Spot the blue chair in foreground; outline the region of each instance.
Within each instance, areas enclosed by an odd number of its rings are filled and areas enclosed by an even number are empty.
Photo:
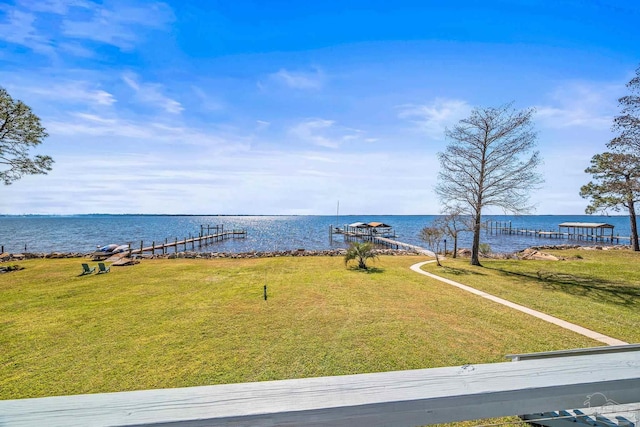
[[[81,274],[82,275],[92,274],[96,269],[96,267],[91,268],[88,264],[84,263],[82,265],[83,270]]]
[[[105,273],[111,272],[110,271],[110,267],[106,267],[104,263],[98,263],[98,270],[99,268],[98,274]]]

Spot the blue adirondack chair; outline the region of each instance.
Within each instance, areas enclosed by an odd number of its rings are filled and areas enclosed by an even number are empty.
[[[91,268],[88,264],[84,263],[82,265],[83,270],[81,275],[92,274],[96,269],[96,267]]]
[[[106,267],[104,263],[98,263],[98,270],[99,268],[98,274],[104,273],[108,273],[110,271],[110,267]]]

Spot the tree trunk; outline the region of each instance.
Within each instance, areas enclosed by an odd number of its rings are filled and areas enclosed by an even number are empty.
[[[475,215],[474,228],[474,233],[472,247],[471,252],[471,265],[481,266],[479,259],[479,246],[480,242],[481,222],[481,212],[478,210]]]
[[[638,234],[636,218],[635,206],[632,197],[628,203],[629,216],[630,216],[631,235],[630,236],[631,242],[630,242],[634,251],[640,251],[640,245],[638,239]]]
[[[457,233],[453,236],[454,238],[454,245],[452,258],[457,258],[457,250],[458,238]]]

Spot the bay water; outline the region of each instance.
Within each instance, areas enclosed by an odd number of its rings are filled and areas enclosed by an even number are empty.
[[[381,222],[391,225],[396,233],[398,241],[424,247],[425,243],[420,240],[419,233],[422,228],[429,225],[438,216],[432,215],[356,215],[326,216],[220,216],[216,215],[190,216],[146,215],[83,215],[61,216],[27,215],[23,216],[0,216],[0,243],[6,252],[92,252],[98,247],[110,244],[130,244],[134,248],[139,247],[141,240],[147,246],[153,242],[157,244],[198,235],[203,227],[223,225],[225,230],[242,229],[247,231],[246,238],[229,239],[202,247],[201,251],[237,253],[257,251],[322,250],[348,247],[341,235],[335,235],[330,239],[330,228],[356,222]],[[629,216],[546,215],[516,216],[484,216],[483,220],[493,220],[505,223],[511,222],[513,228],[548,231],[558,231],[558,224],[565,222],[589,222],[608,223],[615,226],[614,235],[630,236]],[[562,239],[551,239],[521,235],[492,235],[483,231],[481,241],[490,245],[493,252],[511,253],[533,246],[548,244],[591,244],[587,242]],[[459,240],[459,247],[471,247],[471,233],[463,233]],[[454,244],[449,237],[447,244],[449,251]]]

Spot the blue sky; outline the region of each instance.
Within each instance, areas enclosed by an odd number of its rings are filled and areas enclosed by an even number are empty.
[[[626,94],[625,85],[640,63],[640,6],[634,1],[523,0],[503,1],[166,1],[17,0],[0,2],[0,85],[33,108],[50,135],[36,152],[52,155],[56,163],[48,175],[29,176],[1,189],[0,214],[149,213],[224,214],[335,214],[337,200],[343,214],[437,214],[441,206],[433,190],[439,167],[435,154],[445,148],[444,131],[478,106],[497,106],[513,101],[516,108],[536,107],[535,121],[546,183],[531,195],[539,214],[582,214],[587,203],[577,193],[590,177],[583,172],[594,154],[604,151],[619,96]]]

